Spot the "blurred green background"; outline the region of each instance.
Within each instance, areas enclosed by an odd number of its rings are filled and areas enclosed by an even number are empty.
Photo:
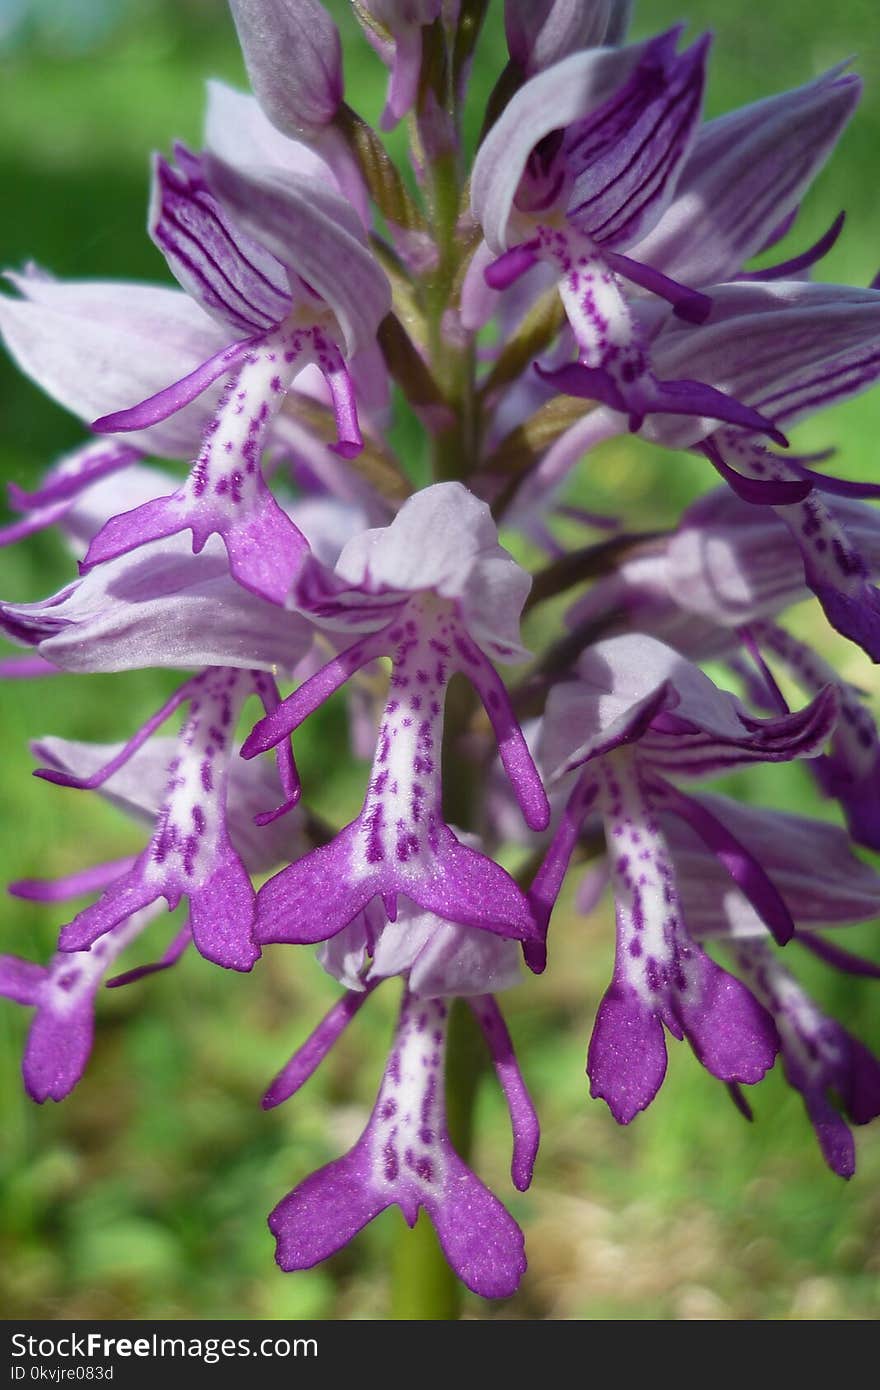
[[[228,975],[191,956],[172,972],[103,997],[97,1043],[85,1081],[65,1104],[36,1107],[20,1091],[19,1060],[27,1024],[26,1011],[0,1000],[0,1315],[9,1318],[373,1318],[386,1316],[388,1254],[402,1218],[393,1209],[323,1268],[293,1276],[276,1271],[265,1214],[305,1174],[347,1148],[362,1128],[376,1089],[393,1016],[392,990],[375,997],[307,1090],[274,1113],[260,1113],[260,1091],[338,993],[307,953],[273,948],[250,977]],[[511,1025],[543,1120],[543,1145],[532,1192],[510,1196],[508,1135],[500,1097],[490,1083],[480,1091],[476,1167],[526,1229],[530,1268],[517,1297],[501,1305],[466,1300],[468,1317],[843,1319],[875,1316],[880,1282],[880,1125],[858,1134],[859,1174],[847,1185],[825,1171],[801,1104],[776,1072],[752,1093],[757,1123],[747,1126],[685,1048],[670,1041],[670,1075],[655,1105],[627,1129],[617,1129],[603,1105],[589,1101],[583,1071],[586,1040],[612,964],[613,932],[607,906],[587,920],[574,918],[568,893],[556,919],[550,971],[508,996]],[[164,264],[143,233],[148,153],[178,136],[197,143],[205,77],[244,81],[233,28],[222,0],[0,0],[3,115],[0,119],[1,263],[15,267],[31,257],[60,275],[167,280]],[[866,100],[832,165],[819,179],[783,252],[808,244],[843,206],[850,214],[845,236],[825,262],[824,277],[866,284],[878,269],[877,178],[880,147],[880,57],[875,0],[847,0],[819,9],[796,0],[728,5],[662,0],[639,7],[638,36],[680,19],[717,33],[708,97],[710,115],[800,82],[853,53],[867,82]],[[143,834],[99,801],[31,780],[27,740],[47,732],[99,741],[125,737],[176,682],[171,672],[0,685],[5,767],[2,878],[54,874],[141,848]],[[575,487],[588,505],[624,511],[634,524],[665,525],[709,481],[698,461],[629,444],[609,446]],[[82,429],[3,362],[0,366],[2,476],[30,484],[53,458],[82,439]],[[364,770],[324,756],[346,739],[339,705],[326,712],[298,751],[306,789],[342,817],[357,806]],[[877,478],[880,394],[803,426],[796,441],[811,448],[837,442],[847,474]],[[2,594],[22,600],[45,596],[72,575],[61,545],[47,535],[2,555]],[[795,964],[827,1009],[867,1042],[880,1046],[875,984],[832,977],[799,954]],[[347,4],[328,3],[348,42],[349,100],[372,119],[380,110],[385,73],[359,36]],[[731,784],[738,794],[834,818],[797,767],[758,771]],[[0,949],[47,959],[59,922],[58,913],[6,900]],[[793,616],[798,631],[815,635],[842,673],[877,695],[875,671],[805,606]],[[476,66],[476,112],[500,62],[502,4],[495,0]],[[854,928],[846,942],[877,956],[875,931]],[[173,928],[152,929],[152,956]]]

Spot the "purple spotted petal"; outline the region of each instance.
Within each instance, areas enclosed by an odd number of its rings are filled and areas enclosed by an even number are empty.
[[[599,401],[614,411],[628,416],[630,431],[642,430],[647,415],[678,415],[722,421],[760,434],[766,434],[784,446],[787,442],[774,423],[761,413],[707,384],[696,380],[663,380],[646,375],[626,389],[604,369],[588,367],[579,362],[549,371],[536,367],[543,380],[564,394]]]
[[[319,847],[263,884],[257,899],[257,940],[263,943],[275,942],[316,943],[342,930],[375,896],[403,892],[422,908],[446,920],[520,939],[529,939],[536,931],[527,901],[508,874],[489,859],[461,844],[445,825],[435,825],[431,850],[422,860],[386,859],[381,847],[381,828],[363,816],[339,833],[330,845]]]
[[[500,1202],[452,1151],[447,1158],[447,1179],[450,1189],[456,1192],[456,1203],[447,1200],[428,1206],[444,1255],[452,1268],[467,1287],[484,1298],[507,1298],[515,1292],[526,1269],[523,1234],[516,1222]]]
[[[167,949],[157,961],[139,966],[106,980],[106,988],[118,988],[135,982],[154,974],[163,972],[175,965],[192,941],[192,931],[188,921],[181,931],[175,936]]]
[[[48,1099],[59,1101],[65,1098],[81,1079],[90,1054],[93,1040],[95,996],[105,973],[117,956],[142,932],[156,913],[148,909],[121,922],[103,941],[73,956],[57,953],[46,968],[39,968],[41,979],[37,979],[36,970],[23,963],[25,976],[15,997],[36,1009],[25,1047],[22,1068],[26,1088],[31,1098],[40,1103]],[[0,958],[0,993],[11,995],[15,981],[3,963],[10,958]],[[36,985],[32,992],[24,987],[29,983]]]
[[[846,213],[840,212],[827,231],[811,246],[803,252],[777,265],[752,272],[742,272],[737,278],[743,280],[793,279],[804,271],[809,269],[826,255],[836,243],[844,226]]]
[[[447,1009],[440,1001],[415,1001],[405,995],[393,1047],[375,1106],[363,1136],[348,1154],[307,1178],[273,1210],[268,1223],[277,1240],[277,1261],[284,1270],[309,1268],[348,1242],[366,1223],[391,1204],[398,1204],[409,1226],[415,1225],[420,1206],[430,1215],[447,1259],[466,1286],[485,1297],[503,1297],[514,1291],[525,1268],[522,1235],[512,1218],[454,1152],[446,1128],[443,1067]]]
[[[567,802],[551,843],[529,890],[529,899],[536,922],[541,932],[541,940],[524,945],[524,955],[527,966],[535,973],[542,973],[547,963],[546,938],[552,911],[562,886],[574,848],[579,838],[585,817],[598,795],[598,785],[588,773],[580,777]]]
[[[47,903],[65,901],[72,897],[101,890],[117,879],[133,865],[134,860],[130,857],[101,864],[56,879],[42,880],[18,880],[9,884],[7,890],[11,895],[26,900]]]

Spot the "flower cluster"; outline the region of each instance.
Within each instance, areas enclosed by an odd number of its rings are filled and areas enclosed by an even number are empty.
[[[616,912],[616,962],[588,1044],[589,1087],[624,1125],[652,1102],[666,1072],[666,1032],[683,1039],[747,1114],[746,1093],[780,1058],[835,1173],[854,1172],[853,1124],[880,1114],[880,1064],[807,994],[782,957],[794,939],[839,971],[880,972],[819,933],[880,913],[880,877],[853,849],[880,850],[880,734],[860,693],[783,625],[788,608],[813,594],[830,626],[880,662],[878,486],[822,474],[787,444],[796,420],[868,388],[880,374],[880,290],[823,283],[811,274],[843,226],[776,266],[748,268],[794,226],[801,201],[855,110],[861,84],[845,67],[709,122],[701,118],[710,37],[684,45],[680,29],[630,43],[626,0],[505,0],[509,61],[491,97],[471,170],[461,122],[484,4],[361,0],[354,10],[389,75],[382,129],[409,122],[414,181],[402,178],[376,132],[346,103],[339,33],[319,0],[230,0],[254,95],[210,82],[203,148],[155,158],[148,230],[179,286],[61,281],[36,266],[9,273],[0,334],[19,367],[85,424],[85,438],[28,493],[12,482],[3,545],[55,527],[79,563],[60,593],[0,605],[0,629],[26,653],[2,663],[7,679],[169,667],[181,673],[176,693],[121,746],[43,735],[32,744],[42,780],[102,795],[149,826],[137,857],[90,865],[63,880],[17,881],[9,892],[48,904],[91,897],[68,911],[49,964],[0,955],[0,994],[35,1010],[24,1058],[24,1083],[35,1101],[67,1097],[87,1066],[99,985],[122,986],[172,965],[191,942],[205,961],[241,972],[271,969],[270,944],[311,945],[345,992],[268,1088],[267,1108],[294,1095],[382,982],[401,980],[398,1023],[372,1115],[351,1151],[298,1184],[269,1217],[282,1269],[305,1269],[328,1256],[392,1203],[411,1226],[425,1207],[452,1269],[478,1295],[509,1296],[526,1268],[521,1230],[454,1147],[446,1116],[446,1052],[464,1006],[474,1014],[511,1111],[514,1187],[530,1185],[539,1125],[495,996],[547,967],[551,916],[571,863],[594,858],[578,892],[585,909],[610,885]],[[702,458],[709,487],[668,533],[611,535],[621,520],[580,513],[600,539],[567,551],[557,535],[563,484],[603,441],[621,433]],[[345,826],[315,816],[295,765],[290,736],[336,691],[348,702],[353,754],[369,762],[361,811]],[[801,759],[848,829],[689,786],[733,769]],[[433,474],[420,490],[389,442],[391,403],[403,397],[422,424]],[[158,962],[106,978],[130,943],[185,898],[186,922]],[[566,595],[563,634],[540,622],[534,660],[520,642],[523,608]],[[543,558],[531,575],[498,540],[519,531]],[[533,664],[508,687],[498,669]],[[186,712],[176,734],[157,733],[178,710]]]

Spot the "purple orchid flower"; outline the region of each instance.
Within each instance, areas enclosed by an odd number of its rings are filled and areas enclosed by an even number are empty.
[[[536,913],[545,928],[587,811],[595,804],[605,824],[617,912],[617,947],[614,976],[597,1015],[588,1057],[591,1094],[604,1099],[622,1124],[651,1103],[667,1067],[662,1023],[677,1037],[687,1036],[699,1060],[724,1081],[754,1084],[772,1064],[776,1048],[773,1026],[746,989],[719,968],[690,938],[682,915],[671,857],[657,817],[664,810],[685,820],[707,844],[777,938],[787,941],[794,931],[789,909],[755,856],[701,804],[683,795],[667,780],[710,775],[755,761],[782,761],[815,755],[829,736],[837,715],[836,692],[828,688],[804,711],[770,720],[754,720],[737,700],[669,648],[640,634],[599,643],[580,659],[576,681],[555,687],[548,701],[544,730],[544,762],[560,777],[583,767],[531,892]],[[527,947],[526,956],[533,968],[544,968],[544,950]]]
[[[34,747],[50,764],[35,774],[58,785],[93,790],[108,782],[176,708],[187,701],[190,710],[177,741],[164,796],[149,845],[128,870],[109,885],[95,904],[83,910],[62,931],[58,945],[62,951],[78,952],[161,896],[173,911],[183,895],[189,899],[192,933],[196,946],[206,958],[233,969],[250,970],[261,952],[252,937],[256,897],[246,868],[230,837],[227,816],[229,774],[235,718],[248,695],[256,694],[268,710],[276,706],[279,697],[273,680],[261,672],[210,668],[185,683],[127,744],[86,774],[69,772],[55,755],[64,748],[44,739]],[[261,821],[277,818],[297,803],[300,788],[288,745],[279,754],[279,771],[284,799],[277,810],[262,813]],[[98,758],[107,750],[96,748]]]
[[[268,1224],[277,1241],[276,1260],[285,1271],[309,1268],[338,1250],[389,1205],[397,1204],[411,1227],[423,1206],[433,1222],[447,1261],[467,1287],[484,1297],[499,1298],[513,1294],[526,1267],[522,1233],[512,1217],[455,1152],[446,1127],[443,1072],[448,1006],[442,999],[421,1000],[405,992],[393,1046],[373,1112],[363,1135],[347,1154],[304,1179],[271,1213]],[[512,1171],[515,1185],[522,1190],[528,1186],[537,1145],[537,1122],[518,1070],[507,1030],[492,997],[484,996],[471,1004],[491,1051],[514,1118],[515,1147]],[[277,1104],[304,1083],[367,995],[344,997],[290,1062],[264,1099],[264,1106]]]
[[[830,1104],[826,1092],[836,1090],[852,1123],[865,1124],[880,1112],[880,1063],[838,1024],[824,1015],[792,974],[773,956],[766,927],[749,901],[734,884],[691,826],[665,812],[660,818],[674,864],[676,883],[688,931],[695,940],[722,944],[742,971],[747,983],[775,1020],[787,1080],[802,1094],[826,1161],[839,1176],[851,1177],[855,1164],[854,1142],[844,1119]],[[799,929],[795,938],[838,969],[880,978],[880,968],[813,934],[813,928],[870,920],[880,909],[880,875],[853,855],[846,834],[834,825],[740,804],[726,797],[703,795],[695,799],[762,862],[784,899]],[[737,1101],[748,1114],[748,1104],[739,1096]]]
[[[23,1072],[27,1092],[35,1101],[62,1100],[82,1078],[94,1038],[94,1010],[99,986],[119,956],[161,912],[157,901],[119,922],[91,946],[77,952],[57,951],[46,966],[11,956],[0,956],[0,995],[36,1009],[23,1056]],[[283,799],[284,792],[275,762],[264,760],[248,763],[234,759],[229,774],[227,817],[230,840],[250,873],[264,873],[286,857],[299,825],[289,818],[267,822],[260,812]],[[174,738],[158,738],[144,745],[99,788],[100,794],[138,820],[149,824],[159,815],[164,799],[169,765],[178,750]],[[9,886],[17,898],[49,904],[108,889],[132,869],[136,861],[131,859],[96,865],[58,880],[23,880]],[[47,738],[40,747],[54,765],[85,778],[115,750]],[[117,987],[173,966],[193,938],[188,920],[156,963],[139,966],[106,982]]]
[[[644,45],[576,54],[535,77],[514,97],[484,142],[474,167],[471,204],[490,248],[499,258],[484,270],[489,286],[503,290],[540,259],[551,263],[558,273],[560,294],[578,347],[578,360],[547,375],[548,386],[595,399],[628,417],[630,429],[637,430],[648,412],[699,416],[711,411],[734,426],[773,431],[767,419],[702,381],[658,379],[648,359],[648,339],[631,312],[618,284],[620,276],[671,302],[675,314],[690,324],[702,322],[710,312],[710,298],[621,253],[645,236],[665,212],[698,127],[707,43],[704,39],[680,56],[674,51],[680,30],[673,30]]]
[[[334,572],[309,557],[296,584],[295,601],[314,620],[336,633],[363,635],[307,681],[254,729],[242,748],[246,757],[276,745],[361,667],[383,655],[392,655],[391,685],[379,733],[366,799],[361,814],[332,841],[281,872],[260,890],[258,932],[261,941],[320,941],[343,929],[375,896],[382,896],[393,920],[398,892],[441,917],[520,938],[532,936],[535,929],[526,900],[506,871],[459,841],[442,819],[440,751],[444,695],[453,672],[463,671],[481,696],[498,738],[501,756],[528,824],[542,829],[550,819],[547,798],[492,659],[510,662],[522,658],[517,621],[530,583],[526,574],[499,545],[489,510],[458,483],[435,484],[407,501],[390,527],[366,532],[346,545]]]
[[[827,753],[810,760],[809,769],[824,794],[839,800],[853,839],[869,848],[880,849],[880,735],[861,695],[819,653],[772,621],[780,612],[809,595],[797,546],[784,522],[770,508],[756,509],[725,488],[705,495],[686,511],[676,531],[636,547],[614,574],[604,578],[570,608],[566,622],[573,629],[599,624],[608,635],[638,627],[695,661],[724,660],[744,683],[756,707],[784,713],[789,709],[769,666],[780,665],[809,696],[832,684],[838,688],[841,714]],[[835,498],[835,511],[850,540],[875,575],[880,561],[880,514],[869,505],[849,498]]]
[[[84,568],[104,562],[150,541],[190,529],[196,553],[215,531],[222,536],[235,580],[272,601],[282,603],[306,548],[304,539],[267,488],[259,463],[270,424],[280,409],[295,375],[314,362],[326,378],[334,403],[342,455],[351,456],[362,447],[353,387],[339,342],[350,355],[372,344],[379,323],[391,304],[388,281],[369,253],[360,220],[339,194],[311,177],[269,169],[249,180],[214,156],[208,160],[211,183],[237,216],[234,224],[206,180],[202,161],[178,148],[179,169],[158,160],[150,228],[173,273],[206,310],[242,335],[185,377],[129,409],[102,416],[92,427],[101,432],[138,430],[169,417],[222,377],[226,385],[187,482],[174,493],[109,521],[87,552]]]
[[[819,408],[852,397],[873,384],[880,372],[880,291],[784,280],[773,284],[734,284],[714,288],[712,312],[705,324],[682,332],[671,317],[664,321],[653,342],[653,357],[659,368],[671,372],[698,368],[703,376],[786,426]],[[670,448],[700,448],[742,500],[773,506],[800,548],[806,582],[819,599],[831,624],[862,647],[874,661],[880,658],[880,604],[867,562],[843,527],[838,499],[877,495],[877,486],[830,478],[768,449],[747,429],[729,430],[710,417],[676,421],[649,415],[641,429],[642,436]],[[585,450],[627,428],[622,416],[602,406],[569,431],[548,451],[517,504],[526,509],[555,486]]]
[[[362,923],[348,930],[347,949],[338,950],[337,941],[324,946],[324,965],[341,965],[352,986],[273,1081],[262,1103],[271,1108],[289,1098],[309,1078],[379,981],[400,974],[407,980],[394,1041],[376,1104],[364,1134],[346,1156],[309,1176],[275,1208],[268,1222],[277,1240],[277,1261],[284,1270],[308,1268],[337,1250],[387,1206],[397,1204],[411,1226],[423,1206],[432,1219],[449,1263],[468,1288],[487,1297],[503,1297],[514,1291],[525,1268],[522,1234],[512,1218],[455,1153],[446,1127],[444,1095],[444,1054],[450,999],[464,995],[483,1032],[508,1104],[514,1137],[512,1180],[521,1192],[530,1184],[539,1138],[538,1121],[518,1066],[510,1037],[495,999],[487,991],[514,981],[516,945],[459,924],[443,921],[408,904],[395,923],[371,932],[369,909]],[[363,972],[367,953],[373,957],[371,970]]]
[[[783,1067],[789,1084],[800,1092],[827,1165],[841,1177],[850,1178],[855,1170],[855,1146],[848,1124],[829,1099],[829,1092],[836,1093],[850,1122],[862,1126],[880,1114],[880,1061],[838,1023],[824,1014],[767,945],[758,941],[741,941],[732,946],[733,957],[752,988],[772,1014],[780,1036]]]
[[[22,1068],[26,1091],[36,1102],[65,1099],[82,1077],[93,1045],[95,999],[106,971],[119,954],[144,931],[159,910],[154,903],[135,913],[117,925],[103,939],[73,958],[65,952],[57,952],[47,966],[0,954],[0,996],[37,1010],[25,1046]]]

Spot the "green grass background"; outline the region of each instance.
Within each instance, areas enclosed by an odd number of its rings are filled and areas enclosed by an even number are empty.
[[[270,1115],[259,1110],[259,1092],[338,993],[307,952],[271,948],[251,977],[237,977],[189,956],[175,971],[102,998],[97,1044],[86,1079],[66,1103],[36,1108],[20,1090],[19,1064],[27,1013],[0,1000],[0,1317],[376,1318],[387,1314],[389,1258],[401,1217],[393,1209],[323,1268],[292,1276],[277,1272],[264,1216],[294,1182],[347,1147],[361,1130],[375,1091],[393,1018],[393,989],[374,999],[305,1092]],[[877,1313],[880,1272],[880,1127],[858,1134],[859,1175],[847,1185],[825,1171],[799,1101],[775,1073],[753,1093],[757,1123],[748,1127],[684,1047],[671,1043],[670,1076],[652,1109],[624,1130],[588,1094],[583,1071],[586,1040],[612,963],[613,933],[607,906],[586,921],[573,916],[567,895],[556,921],[550,971],[508,996],[511,1025],[544,1122],[543,1147],[531,1193],[510,1196],[508,1136],[500,1097],[488,1082],[480,1093],[476,1166],[526,1228],[530,1267],[518,1296],[498,1306],[467,1299],[467,1315],[479,1317],[869,1319]],[[242,82],[241,63],[224,0],[141,0],[34,4],[18,25],[0,0],[3,113],[0,119],[0,264],[15,266],[31,257],[61,275],[167,280],[164,263],[144,235],[148,152],[179,136],[197,143],[205,77]],[[850,213],[846,234],[824,264],[824,277],[866,284],[878,269],[877,180],[880,145],[880,49],[874,0],[847,0],[821,9],[795,0],[731,5],[662,0],[639,7],[639,36],[680,18],[717,33],[707,104],[710,115],[800,82],[853,53],[868,85],[864,106],[805,205],[791,249],[818,236],[841,206]],[[136,673],[0,686],[4,770],[1,878],[53,874],[140,848],[140,833],[100,801],[33,781],[27,740],[44,733],[107,741],[126,736],[175,684],[174,673]],[[588,505],[624,510],[636,525],[666,524],[708,481],[699,462],[630,443],[608,447],[574,485]],[[83,431],[4,362],[0,366],[2,476],[28,484]],[[298,751],[307,792],[342,816],[355,808],[365,771],[328,755],[346,739],[339,705],[320,717]],[[877,477],[878,393],[802,427],[797,442],[812,447],[837,442],[847,474]],[[60,544],[47,535],[0,556],[0,592],[23,601],[50,593],[72,573]],[[880,1046],[875,984],[831,977],[800,955],[796,963],[823,1003],[859,1036]],[[328,4],[347,37],[350,100],[371,118],[380,108],[385,77],[341,0]],[[738,794],[831,817],[801,768],[761,770],[731,784]],[[59,924],[58,913],[6,900],[0,949],[46,959]],[[877,695],[875,672],[806,605],[793,618],[800,634],[815,636],[843,673]],[[502,4],[495,0],[476,66],[474,119],[499,63]],[[864,925],[848,936],[853,947],[877,954],[875,929]],[[159,923],[151,932],[153,955],[172,929]]]

